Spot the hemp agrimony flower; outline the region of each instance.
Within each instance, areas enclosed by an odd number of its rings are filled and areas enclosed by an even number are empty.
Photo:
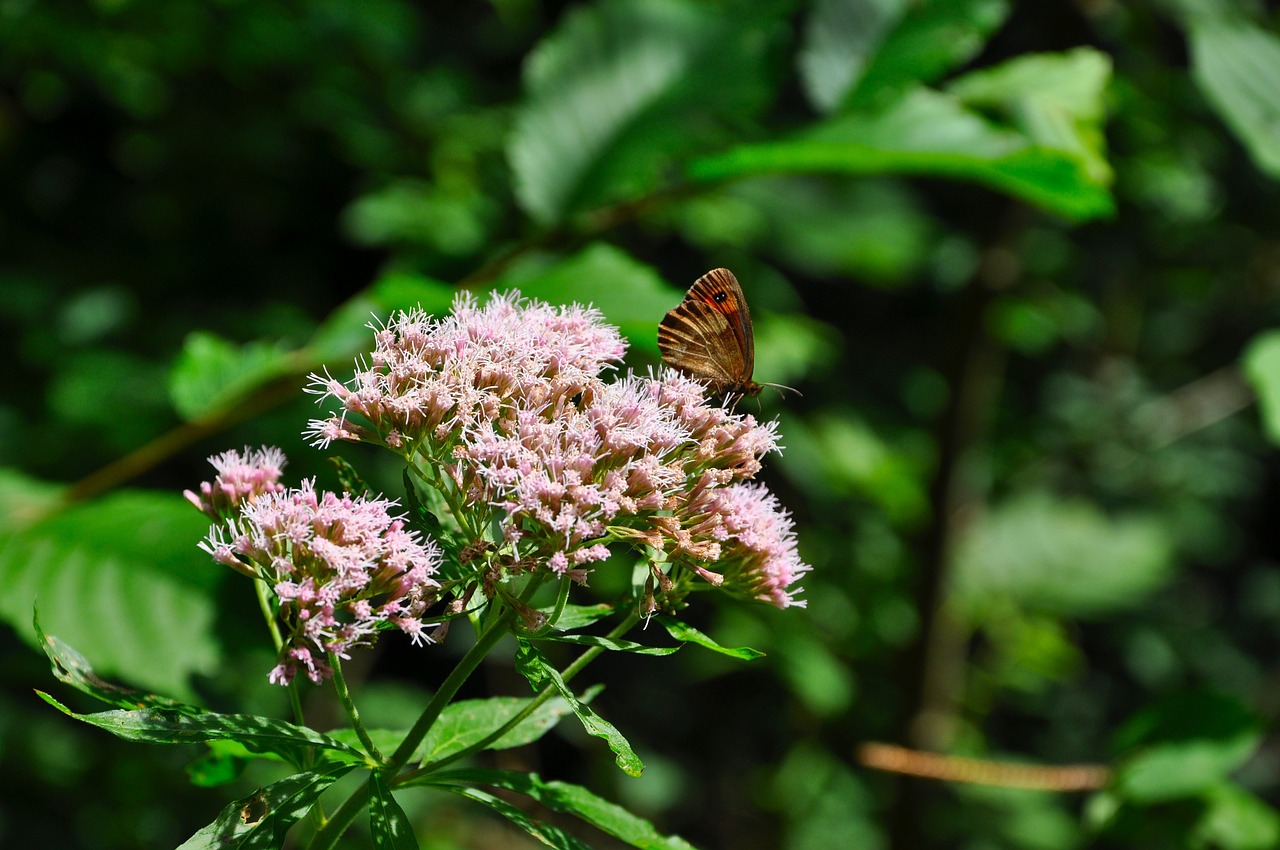
[[[349,383],[314,375],[310,392],[337,401],[341,409],[307,429],[316,446],[339,440],[371,442],[401,454],[427,490],[439,497],[466,553],[482,558],[474,579],[489,595],[501,579],[529,571],[584,582],[590,566],[609,558],[612,544],[622,542],[650,546],[650,588],[658,587],[664,602],[675,607],[691,588],[684,576],[696,576],[717,586],[782,607],[799,604],[789,588],[808,568],[798,558],[789,520],[760,484],[740,491],[733,487],[756,476],[762,456],[777,449],[776,425],[710,403],[705,386],[671,370],[607,382],[602,377],[626,351],[621,335],[591,307],[557,307],[511,293],[492,296],[482,307],[470,293],[458,296],[450,315],[435,320],[418,311],[403,312],[375,330],[375,348]],[[644,607],[651,611],[660,603],[649,593]]]
[[[350,648],[374,643],[379,630],[394,626],[411,635],[415,644],[429,641],[421,615],[434,600],[438,585],[432,578],[442,559],[436,544],[405,528],[403,520],[390,515],[391,501],[315,491],[312,481],[288,491],[273,481],[271,487],[234,505],[239,510],[222,524],[213,525],[201,546],[217,560],[268,584],[278,603],[278,614],[287,631],[279,660],[269,677],[273,683],[288,684],[300,670],[317,684],[333,673],[326,659],[329,652],[346,659]],[[283,455],[276,448],[229,459],[233,451],[210,460],[225,475],[224,467],[240,474],[255,463],[283,466]],[[221,492],[217,480],[202,486],[202,492]]]

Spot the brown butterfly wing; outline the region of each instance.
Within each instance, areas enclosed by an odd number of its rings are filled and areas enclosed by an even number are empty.
[[[696,379],[705,381],[713,392],[720,395],[757,394],[760,388],[752,379],[754,367],[754,342],[749,310],[740,286],[733,274],[725,269],[714,269],[697,280],[680,305],[666,314],[659,327],[658,340],[660,350],[666,363]]]

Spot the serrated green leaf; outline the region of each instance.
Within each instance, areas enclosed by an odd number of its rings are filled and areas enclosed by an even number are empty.
[[[1188,22],[1193,76],[1206,97],[1249,152],[1256,166],[1273,177],[1280,176],[1280,38],[1244,20],[1223,16],[1195,15]]]
[[[532,698],[494,697],[495,698],[457,701],[447,706],[429,732],[414,758],[425,763],[435,762],[468,748],[504,726],[523,711],[533,702]],[[485,748],[498,750],[519,746],[536,741],[557,724],[572,709],[563,699],[553,698],[545,702],[526,718]],[[591,695],[584,695],[582,702],[590,702]]]
[[[504,817],[531,837],[545,845],[560,850],[592,850],[589,846],[560,829],[538,821],[514,806],[487,792],[474,788],[465,786],[446,784],[438,787],[483,805]]]
[[[435,774],[424,778],[431,785],[461,782],[500,788],[525,795],[554,811],[571,814],[640,850],[693,850],[693,846],[679,836],[663,836],[647,821],[577,785],[554,781],[544,781],[536,774],[511,771],[480,769],[466,769]]]
[[[663,0],[616,0],[569,10],[557,28],[535,48],[525,67],[526,97],[517,112],[508,150],[518,199],[526,212],[543,226],[558,222],[578,209],[645,193],[660,184],[673,158],[709,138],[728,137],[718,126],[721,116],[740,116],[758,109],[768,95],[766,55],[772,43],[747,21],[751,14],[742,9],[734,18],[722,17],[710,6]]]
[[[692,643],[715,652],[744,661],[750,661],[763,657],[765,653],[746,647],[730,648],[722,646],[704,633],[693,627],[676,619],[666,616],[658,616],[655,620],[675,639],[682,642]]]
[[[170,374],[169,391],[175,409],[187,421],[199,420],[229,406],[263,384],[296,370],[296,361],[292,352],[278,342],[257,341],[238,345],[209,333],[198,332],[189,334]]]
[[[303,754],[313,747],[332,751],[351,761],[363,762],[365,757],[363,753],[335,739],[305,727],[268,717],[208,712],[193,706],[108,711],[86,714],[75,713],[45,692],[37,691],[38,695],[48,703],[69,716],[108,731],[123,739],[138,742],[165,744],[186,744],[217,740],[236,740],[254,753],[274,753],[296,764],[301,762]]]
[[[397,802],[380,774],[376,772],[370,777],[369,821],[374,850],[418,850],[419,845],[414,835],[409,818]]]
[[[294,824],[308,813],[323,791],[352,769],[352,765],[333,765],[325,770],[298,774],[276,782],[228,805],[212,823],[200,830],[180,846],[177,850],[274,850],[284,846],[285,835]]]
[[[1250,342],[1242,357],[1243,371],[1257,397],[1260,417],[1264,432],[1272,442],[1280,444],[1280,331],[1273,330],[1260,334]]]
[[[533,646],[528,640],[520,638],[515,660],[517,670],[528,680],[534,691],[539,691],[548,685],[553,685],[573,710],[587,732],[605,741],[614,753],[617,766],[629,775],[639,776],[643,769],[643,764],[623,735],[611,724],[578,699],[568,687],[560,675]]]
[[[208,531],[208,521],[177,495],[120,490],[95,501],[71,507],[13,533],[0,536],[0,581],[6,589],[0,600],[0,617],[35,647],[38,643],[30,617],[37,603],[45,631],[80,649],[100,675],[122,678],[147,689],[190,700],[190,676],[213,673],[220,655],[214,635],[214,590],[232,572],[213,563],[195,545]]]
[[[1090,173],[1089,166],[1076,151],[1043,147],[1016,129],[996,126],[965,107],[956,96],[919,88],[909,92],[880,112],[840,116],[792,140],[742,146],[691,161],[687,172],[694,181],[709,182],[752,175],[793,173],[902,174],[945,177],[976,182],[1077,221],[1110,215],[1115,208],[1107,186]]]

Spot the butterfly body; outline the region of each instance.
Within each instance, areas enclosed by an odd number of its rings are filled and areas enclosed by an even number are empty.
[[[695,282],[680,305],[668,312],[660,324],[658,332],[658,346],[666,363],[691,378],[704,382],[712,393],[726,398],[760,393],[762,387],[753,380],[754,362],[754,337],[748,306],[737,278],[727,269],[719,268],[708,272]]]

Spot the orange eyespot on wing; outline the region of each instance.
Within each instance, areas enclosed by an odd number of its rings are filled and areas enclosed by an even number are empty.
[[[754,338],[748,306],[736,277],[725,268],[711,270],[695,282],[680,305],[667,313],[659,327],[658,342],[664,361],[673,368],[697,380],[706,382],[713,393],[723,396],[757,395],[761,387],[752,380],[754,365]]]

